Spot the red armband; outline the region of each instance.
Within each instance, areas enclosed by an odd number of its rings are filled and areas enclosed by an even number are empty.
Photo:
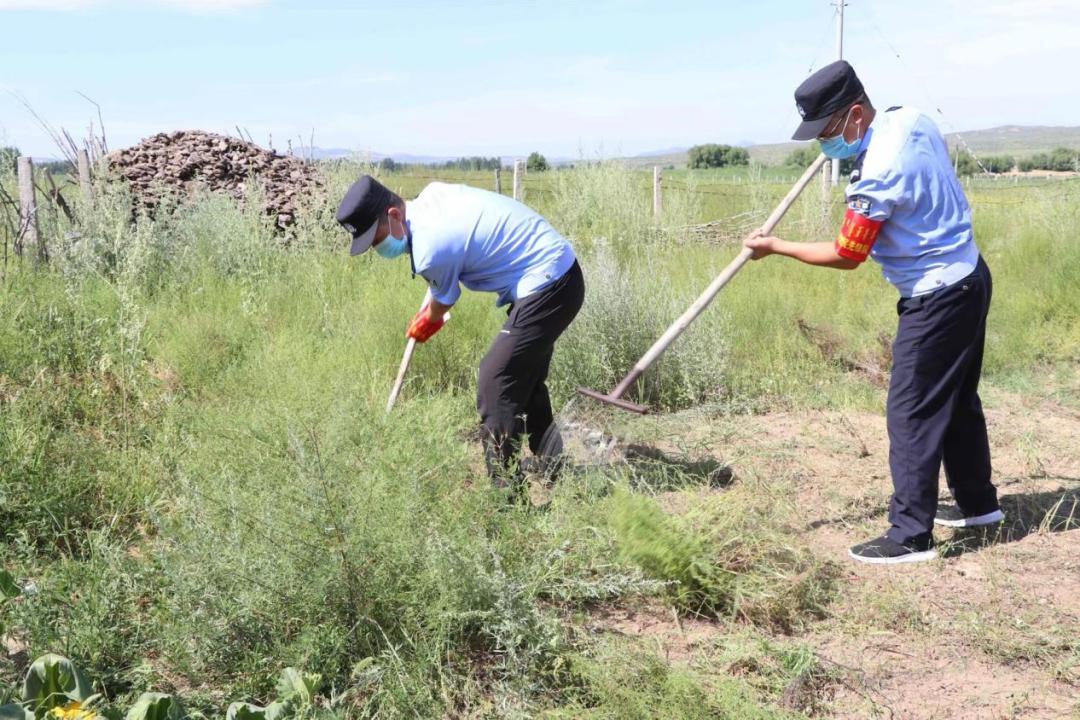
[[[834,243],[834,248],[839,256],[858,262],[865,261],[878,235],[880,229],[884,221],[873,220],[852,209],[848,209],[846,213],[842,227]]]

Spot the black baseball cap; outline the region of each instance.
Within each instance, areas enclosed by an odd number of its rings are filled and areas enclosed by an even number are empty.
[[[371,247],[381,216],[394,204],[395,194],[369,175],[364,175],[353,184],[346,193],[337,210],[336,219],[352,236],[350,255],[360,255]]]
[[[797,107],[803,120],[792,137],[793,140],[811,140],[817,138],[827,125],[834,113],[856,102],[864,93],[864,88],[851,65],[843,60],[838,60],[822,68],[807,78],[796,90],[794,95]]]

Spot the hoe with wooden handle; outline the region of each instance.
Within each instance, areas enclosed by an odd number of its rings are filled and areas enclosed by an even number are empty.
[[[743,248],[739,255],[719,274],[699,297],[660,337],[610,393],[606,394],[593,390],[579,387],[577,391],[583,395],[635,413],[644,414],[648,411],[647,407],[629,401],[622,398],[638,379],[668,348],[707,307],[721,290],[753,255],[751,250]],[[827,158],[822,154],[810,165],[772,213],[761,228],[765,235],[770,234],[800,194],[819,172]]]
[[[389,396],[386,407],[386,413],[390,414],[401,391],[406,373],[410,365],[412,357],[414,353],[417,341],[410,337],[407,342],[406,348],[403,355],[396,378]],[[431,297],[429,288],[420,307],[421,310],[425,307]],[[450,313],[448,311],[444,317],[444,321],[449,321],[450,317]]]

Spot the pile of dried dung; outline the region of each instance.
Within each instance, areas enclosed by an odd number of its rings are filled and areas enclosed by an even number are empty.
[[[274,217],[278,226],[284,228],[294,221],[303,197],[322,187],[316,169],[298,158],[282,156],[241,139],[200,131],[177,131],[154,135],[131,147],[116,151],[107,156],[109,167],[127,181],[138,204],[152,210],[166,195],[187,195],[200,188],[223,193],[243,202],[254,181],[261,191],[267,214]]]

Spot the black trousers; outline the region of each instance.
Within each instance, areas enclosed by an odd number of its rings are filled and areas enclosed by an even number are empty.
[[[546,381],[556,341],[578,314],[584,299],[584,280],[580,265],[576,262],[561,278],[542,290],[512,305],[507,320],[482,360],[479,369],[477,407],[482,420],[485,461],[489,475],[499,487],[508,483],[520,449],[523,436],[527,434],[531,450],[539,455],[544,436],[553,423],[553,413]]]
[[[991,481],[991,460],[985,420],[978,392],[985,339],[986,320],[992,293],[992,279],[987,266],[981,257],[975,270],[960,282],[926,295],[901,299],[898,304],[899,326],[893,346],[893,366],[887,404],[887,421],[890,444],[889,460],[894,489],[890,510],[889,537],[897,542],[921,545],[930,540],[938,500],[939,474],[943,461],[949,489],[962,512],[973,514],[985,514],[998,508],[996,490]]]

